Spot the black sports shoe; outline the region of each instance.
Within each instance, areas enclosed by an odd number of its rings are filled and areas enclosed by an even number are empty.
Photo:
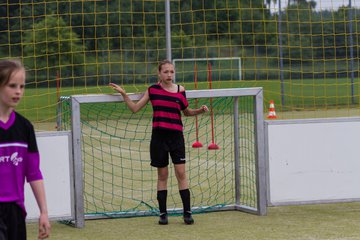
[[[193,220],[192,215],[190,211],[188,211],[183,214],[184,223],[188,225],[194,224],[194,218]]]
[[[160,213],[160,215],[159,222],[157,222],[161,225],[167,225],[168,223],[168,218],[167,213]]]

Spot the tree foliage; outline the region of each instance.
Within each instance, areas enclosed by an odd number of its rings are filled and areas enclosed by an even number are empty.
[[[117,53],[123,58],[141,62],[163,58],[166,50],[165,8],[164,1],[123,1],[119,0],[105,1],[24,1],[8,0],[6,4],[0,4],[0,44],[0,54],[4,56],[23,55],[31,68],[38,69],[51,66],[55,68],[84,64],[84,54],[90,55],[86,59],[110,58]],[[281,24],[281,38],[285,63],[311,61],[315,59],[342,58],[348,55],[349,47],[349,9],[345,7],[331,11],[315,11],[316,4],[315,0],[290,0],[282,11],[280,20],[278,12],[270,12],[270,3],[276,4],[278,0],[245,0],[205,1],[183,0],[181,1],[171,1],[171,30],[173,55],[177,58],[202,57],[216,57],[218,53],[237,56],[247,50],[253,49],[256,56],[261,55],[273,58],[275,63],[279,53],[279,20]],[[356,30],[360,28],[360,24],[354,21],[353,29],[355,45],[358,45],[359,34]],[[354,17],[360,10],[354,9]],[[216,47],[217,51],[207,50]],[[80,67],[75,71],[81,71]]]

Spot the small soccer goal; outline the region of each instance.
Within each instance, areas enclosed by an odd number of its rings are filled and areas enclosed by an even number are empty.
[[[79,95],[61,98],[61,128],[72,130],[72,135],[74,164],[73,168],[74,176],[75,216],[74,223],[76,227],[83,227],[86,219],[143,216],[158,215],[158,207],[156,196],[157,170],[150,166],[149,148],[152,128],[152,114],[151,103],[134,115],[128,108],[119,94],[107,95]],[[211,107],[212,114],[204,114],[197,117],[183,117],[187,161],[186,165],[191,194],[192,213],[199,213],[226,210],[238,210],[260,215],[266,215],[266,201],[263,106],[263,88],[244,88],[242,89],[223,89],[187,91],[187,96],[191,109],[204,104]],[[172,164],[170,163],[168,189],[168,211],[170,215],[181,214],[182,205]],[[141,98],[141,94],[133,94],[129,97],[135,101]],[[201,142],[202,147],[193,146],[194,142]],[[209,148],[214,142],[219,148]]]

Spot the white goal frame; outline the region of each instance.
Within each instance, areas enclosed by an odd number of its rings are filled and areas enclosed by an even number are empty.
[[[228,89],[198,90],[187,91],[187,99],[234,97],[234,103],[233,109],[234,117],[234,165],[235,163],[234,172],[235,185],[234,194],[235,197],[233,205],[228,205],[217,208],[213,211],[228,210],[237,210],[260,215],[266,215],[267,211],[266,170],[264,129],[263,108],[263,88],[230,88]],[[71,107],[71,123],[73,150],[73,156],[74,202],[75,207],[74,222],[75,227],[81,228],[85,226],[85,219],[94,219],[85,216],[84,207],[84,185],[81,128],[80,109],[82,103],[101,103],[120,102],[124,100],[120,94],[97,94],[95,95],[74,95],[70,97]],[[255,172],[256,197],[257,207],[244,206],[240,202],[240,178],[239,123],[239,98],[243,96],[251,96],[253,100],[254,138]],[[143,94],[129,94],[130,99],[135,101],[140,99]]]

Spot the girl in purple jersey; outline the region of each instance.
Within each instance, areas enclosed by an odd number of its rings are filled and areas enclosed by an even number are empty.
[[[26,210],[24,204],[24,188],[25,180],[30,183],[34,195],[40,210],[38,239],[44,239],[49,236],[51,227],[48,217],[48,213],[42,174],[39,167],[39,155],[33,125],[25,118],[14,110],[18,105],[24,93],[25,83],[25,69],[21,62],[17,60],[0,60],[0,240],[21,240],[26,239]]]
[[[185,154],[185,146],[183,132],[183,125],[181,119],[181,111],[187,116],[194,116],[208,111],[208,107],[204,105],[197,109],[190,109],[187,101],[184,87],[173,83],[175,71],[174,66],[169,60],[165,60],[159,63],[158,70],[159,82],[149,87],[140,100],[134,103],[127,95],[125,90],[116,84],[110,83],[111,87],[122,95],[125,102],[131,111],[135,113],[142,109],[150,100],[153,110],[152,135],[150,145],[150,150],[151,166],[156,167],[158,172],[157,187],[157,198],[159,205],[160,215],[159,224],[164,225],[168,224],[167,209],[166,203],[167,199],[167,190],[169,155],[170,154],[174,167],[175,173],[178,183],[179,192],[183,203],[183,216],[185,224],[193,224],[194,220],[191,215],[190,192],[188,182],[186,175],[185,166],[186,159]]]

